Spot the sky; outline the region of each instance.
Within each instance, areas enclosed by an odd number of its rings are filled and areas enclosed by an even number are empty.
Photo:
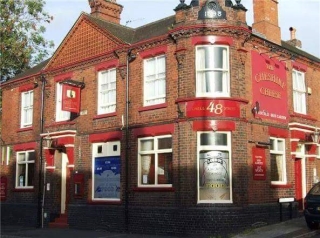
[[[289,28],[292,27],[296,29],[296,38],[302,42],[302,50],[320,58],[320,0],[278,0],[279,25],[281,29],[281,34],[282,40],[290,40],[290,33]],[[48,40],[53,40],[55,44],[55,48],[50,52],[53,53],[59,46],[82,12],[90,13],[90,8],[87,0],[46,0],[46,6],[45,10],[54,18],[52,22],[46,26],[47,31],[44,36]],[[181,2],[178,0],[117,0],[117,3],[124,7],[121,16],[121,24],[130,27],[135,28],[149,23],[175,14],[173,9]],[[248,25],[252,26],[253,20],[253,13],[252,4],[253,0],[242,0],[241,2],[248,10],[246,16],[246,20]],[[185,3],[190,4],[191,0],[186,0]]]

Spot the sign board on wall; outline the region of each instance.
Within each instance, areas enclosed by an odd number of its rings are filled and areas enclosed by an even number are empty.
[[[240,117],[240,102],[236,101],[228,100],[218,100],[202,99],[200,100],[188,101],[186,106],[187,111],[187,115],[189,118],[194,117],[204,117],[208,116],[225,117]]]
[[[253,179],[256,180],[266,180],[266,162],[265,149],[263,148],[254,147],[252,148],[253,168]]]
[[[63,84],[62,89],[62,110],[71,112],[78,113],[80,112],[80,95],[81,89],[78,87],[73,86],[65,84]]]
[[[275,58],[270,58],[265,54],[260,55],[257,51],[252,51],[252,79],[253,101],[254,105],[257,101],[259,104],[259,109],[258,116],[261,118],[272,119],[281,122],[288,122],[288,107],[287,100],[288,102],[287,87],[286,70],[284,65],[279,61]]]

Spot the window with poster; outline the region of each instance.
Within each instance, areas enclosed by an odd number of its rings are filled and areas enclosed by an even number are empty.
[[[232,182],[231,159],[231,132],[213,132],[197,132],[197,143],[198,169],[197,167],[198,175],[198,203],[232,203]]]
[[[171,134],[166,136],[160,136],[152,137],[140,138],[138,142],[138,187],[172,187],[172,138]]]
[[[92,163],[93,170],[92,197],[93,201],[120,201],[121,195],[121,186],[120,182],[121,172],[121,161],[120,156],[121,154],[120,141],[109,141],[111,142],[100,143],[96,143],[92,144],[92,152],[93,158]]]

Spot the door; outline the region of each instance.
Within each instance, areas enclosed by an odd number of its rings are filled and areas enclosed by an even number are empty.
[[[61,172],[61,214],[65,214],[66,210],[66,193],[67,175],[67,167],[68,159],[67,154],[63,153],[62,153],[62,162],[61,167],[62,165]]]
[[[302,159],[300,158],[296,158],[295,161],[295,187],[296,201],[298,202],[298,206],[299,210],[302,210],[303,208],[303,201],[302,184]]]

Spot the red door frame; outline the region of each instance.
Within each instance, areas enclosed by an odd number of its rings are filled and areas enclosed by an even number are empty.
[[[302,210],[303,208],[303,202],[302,185],[302,159],[300,158],[296,158],[295,161],[295,189],[296,201],[298,202],[298,206],[299,210]]]

